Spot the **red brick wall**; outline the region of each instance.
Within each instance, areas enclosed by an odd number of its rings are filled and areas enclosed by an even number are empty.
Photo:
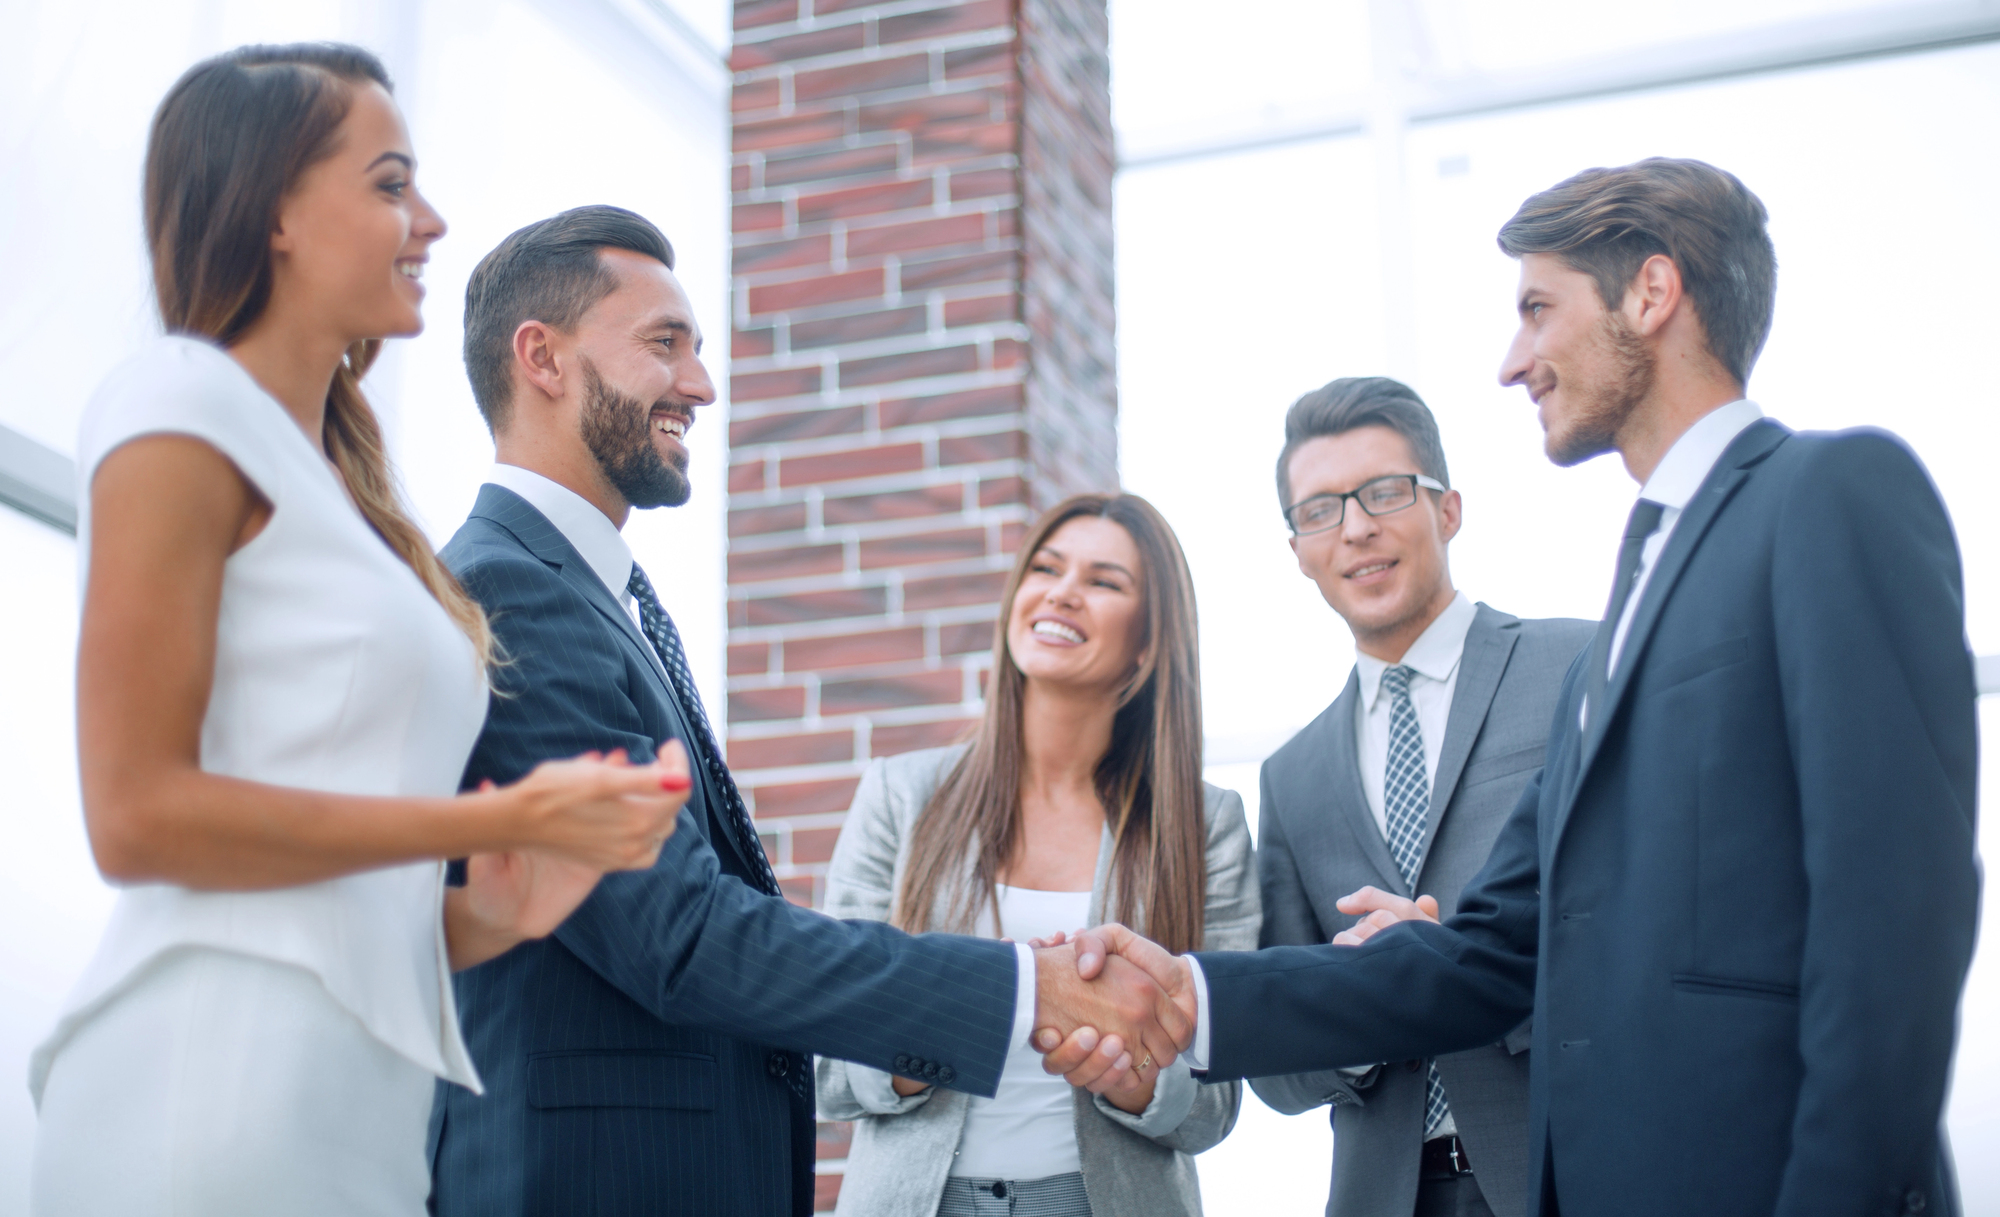
[[[977,713],[998,596],[1020,535],[1036,512],[1074,491],[1117,487],[1107,28],[1104,0],[736,0],[733,55],[733,326],[730,381],[728,751],[782,881],[796,900],[818,902],[827,862],[859,776],[870,758],[951,741]],[[822,1157],[844,1156],[844,1130],[822,1132]]]

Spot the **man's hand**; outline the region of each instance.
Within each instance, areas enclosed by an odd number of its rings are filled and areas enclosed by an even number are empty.
[[[1338,900],[1336,906],[1341,913],[1362,917],[1355,925],[1332,938],[1332,945],[1360,945],[1383,929],[1402,921],[1422,919],[1435,923],[1439,922],[1439,907],[1435,899],[1428,895],[1420,895],[1414,902],[1370,886],[1366,886]]]
[[[593,867],[556,854],[535,850],[520,850],[494,854],[474,854],[468,859],[466,886],[447,889],[444,916],[449,957],[453,970],[463,970],[498,956],[523,941],[540,938],[552,933],[593,890],[601,874]]]
[[[1192,1042],[1197,1008],[1191,972],[1185,961],[1116,923],[1078,932],[1065,943],[1061,934],[1050,940],[1051,946],[1037,951],[1038,961],[1066,954],[1073,960],[1074,978],[1089,981],[1092,988],[1108,982],[1145,983],[1157,996],[1160,1029],[1172,1037],[1166,1050],[1151,1038],[1132,1039],[1113,1025],[1082,1018],[1072,1026],[1038,1016],[1035,1045],[1044,1052],[1044,1068],[1076,1085],[1104,1095],[1128,1110],[1143,1110],[1162,1069]]]
[[[1101,1094],[1129,1090],[1134,1084],[1129,1073],[1149,1090],[1161,1067],[1171,1063],[1193,1035],[1192,1006],[1186,1011],[1144,971],[1124,959],[1108,958],[1101,945],[1097,949],[1088,980],[1079,969],[1076,948],[1068,943],[1037,950],[1036,1046],[1047,1052],[1051,1046],[1067,1047],[1077,1059],[1073,1066],[1057,1070],[1045,1060],[1045,1069],[1063,1073],[1070,1082]]]

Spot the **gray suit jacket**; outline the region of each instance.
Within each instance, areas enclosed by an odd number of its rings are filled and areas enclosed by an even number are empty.
[[[1258,865],[1265,913],[1261,946],[1322,944],[1356,920],[1335,909],[1337,899],[1367,884],[1406,896],[1431,894],[1446,918],[1455,911],[1461,887],[1480,869],[1523,788],[1540,766],[1563,679],[1579,651],[1590,643],[1596,624],[1572,619],[1522,620],[1481,605],[1468,633],[1435,778],[1426,858],[1414,894],[1404,883],[1363,795],[1356,751],[1355,714],[1360,691],[1354,674],[1332,705],[1263,764]],[[1327,1217],[1407,1217],[1414,1207],[1419,1174],[1425,1087],[1421,1061],[1391,1062],[1354,1081],[1337,1070],[1253,1079],[1252,1088],[1272,1107],[1291,1115],[1332,1103],[1336,1153]],[[1527,1194],[1528,1032],[1525,1025],[1497,1044],[1439,1058],[1440,1073],[1475,1175],[1495,1217],[1520,1217]]]
[[[1136,1117],[1081,1089],[1074,1092],[1075,1129],[1085,1184],[1094,1217],[1199,1217],[1202,1203],[1192,1155],[1208,1150],[1230,1133],[1239,1110],[1240,1088],[1235,1082],[1199,1085],[1182,1060],[1162,1071],[1151,1106]],[[818,1101],[821,1118],[857,1121],[837,1211],[862,1217],[931,1217],[936,1213],[966,1120],[969,1100],[962,1093],[934,1088],[908,1097],[895,1096],[880,1071],[823,1056],[818,1063]],[[912,828],[940,782],[965,749],[957,746],[903,754],[874,762],[858,790],[828,871],[825,911],[836,918],[887,919],[908,867]],[[1206,901],[1203,944],[1210,950],[1249,950],[1257,941],[1259,913],[1250,839],[1239,795],[1210,785],[1206,790]],[[1107,829],[1100,846],[1091,899],[1091,922],[1103,922],[1110,893],[1111,838]]]

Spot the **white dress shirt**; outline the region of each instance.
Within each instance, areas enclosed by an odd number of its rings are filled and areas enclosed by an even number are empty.
[[[1434,787],[1443,739],[1465,641],[1477,609],[1461,591],[1397,662],[1412,670],[1409,689],[1424,748],[1428,788]],[[1356,649],[1356,669],[1361,697],[1356,708],[1356,741],[1364,795],[1377,827],[1388,840],[1384,792],[1393,699],[1381,697],[1382,676],[1391,664]]]
[[[627,590],[635,560],[618,527],[598,508],[573,491],[540,474],[516,466],[495,463],[485,480],[519,495],[551,522],[636,622],[640,620],[637,606]],[[1030,1042],[1036,1013],[1036,968],[1033,950],[1023,942],[1017,943],[1017,998],[1010,1046]]]

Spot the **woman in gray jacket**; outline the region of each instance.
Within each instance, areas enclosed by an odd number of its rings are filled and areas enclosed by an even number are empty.
[[[1061,503],[1029,530],[1002,600],[986,713],[969,743],[877,760],[860,785],[828,874],[824,911],[836,917],[890,920],[911,931],[943,930],[1025,940],[1116,919],[1177,950],[1254,949],[1261,919],[1252,849],[1239,796],[1201,782],[1201,727],[1194,597],[1185,559],[1171,529],[1151,505],[1132,495],[1083,495]],[[865,1217],[924,1217],[1016,1212],[1045,1217],[1165,1217],[1202,1212],[1193,1155],[1216,1145],[1233,1127],[1240,1101],[1239,1084],[1199,1085],[1182,1062],[1160,1069],[1145,1061],[1105,1095],[1093,1095],[1043,1071],[1039,1053],[1023,1042],[1010,1055],[994,1099],[972,1098],[854,1064],[823,1059],[818,1066],[819,1115],[857,1122],[837,1212]]]

